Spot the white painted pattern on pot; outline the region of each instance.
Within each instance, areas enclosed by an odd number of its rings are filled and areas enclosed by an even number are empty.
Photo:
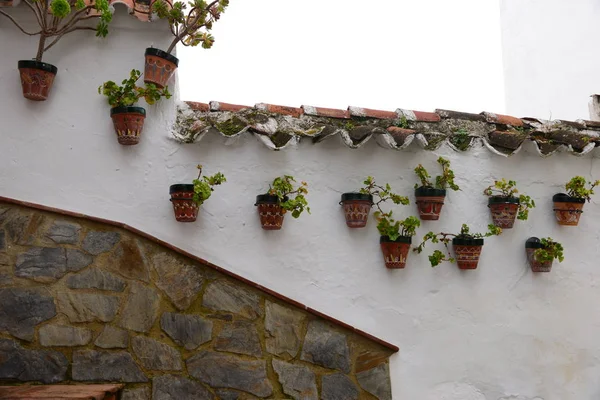
[[[598,233],[600,195],[586,205],[578,227],[560,227],[554,219],[552,197],[572,175],[600,178],[600,163],[589,154],[580,158],[562,154],[540,159],[532,145],[526,144],[520,153],[506,160],[480,147],[461,154],[444,147],[433,154],[413,145],[400,154],[369,143],[353,151],[334,139],[315,145],[306,142],[286,151],[274,152],[247,136],[226,147],[219,135],[208,135],[200,144],[182,145],[167,138],[176,111],[172,100],[148,108],[143,138],[137,146],[123,147],[116,142],[108,104],[95,90],[103,81],[124,79],[131,68],[143,68],[145,47],[166,48],[170,39],[164,24],[142,24],[117,10],[111,36],[104,42],[90,34],[70,35],[49,51],[45,59],[60,68],[50,98],[44,103],[31,103],[22,98],[16,61],[32,57],[36,44],[7,24],[0,24],[3,54],[0,60],[0,195],[121,221],[399,346],[401,351],[390,359],[394,400],[445,399],[578,400],[599,398],[600,346],[592,333],[600,324],[600,283]],[[460,271],[452,264],[431,268],[426,256],[436,247],[429,244],[422,255],[410,254],[405,270],[385,269],[374,218],[364,229],[348,229],[339,200],[342,193],[358,189],[366,176],[372,175],[414,201],[414,167],[421,162],[432,173],[438,173],[436,159],[440,154],[449,157],[462,191],[448,193],[440,221],[422,221],[419,237],[429,230],[458,232],[462,223],[468,223],[474,231],[484,232],[491,219],[483,189],[503,177],[517,180],[519,188],[537,202],[527,222],[519,221],[500,237],[487,237],[477,271]],[[309,183],[311,214],[288,220],[281,231],[262,230],[254,202],[276,175],[286,173]],[[192,182],[199,162],[208,175],[221,170],[228,178],[201,207],[196,223],[176,223],[168,193],[170,184]],[[566,259],[546,274],[532,274],[526,259],[523,242],[531,236],[552,237],[564,244]],[[397,218],[417,214],[415,205],[394,208]],[[198,93],[198,101],[218,98],[218,94]]]

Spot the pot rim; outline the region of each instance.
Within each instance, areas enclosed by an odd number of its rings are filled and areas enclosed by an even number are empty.
[[[392,240],[387,236],[380,236],[380,243],[397,243],[412,244],[412,237],[410,236],[399,236],[397,240]]]
[[[174,193],[183,192],[193,192],[194,190],[194,185],[192,184],[174,184],[170,186],[169,191],[170,194]]]
[[[577,203],[581,203],[579,204],[585,203],[586,199],[585,198],[573,197],[568,195],[564,193],[557,193],[552,197],[553,202],[564,202]]]
[[[415,189],[415,196],[420,197],[445,197],[446,195],[446,189],[438,189],[431,187],[422,186]]]
[[[279,197],[276,195],[271,195],[267,193],[265,194],[257,195],[256,200],[255,206],[259,205],[260,204],[279,204]],[[284,197],[284,201],[288,201],[288,197]]]
[[[51,64],[39,61],[33,60],[18,60],[18,69],[25,68],[29,68],[42,70],[56,75],[58,70],[57,67]]]
[[[179,59],[171,54],[165,51],[156,48],[150,47],[152,48],[146,48],[145,53],[145,55],[151,55],[159,57],[173,63],[177,68],[179,63]]]
[[[126,113],[135,114],[140,114],[144,116],[145,118],[146,114],[146,110],[142,107],[134,106],[120,106],[118,107],[113,107],[110,112],[111,116],[117,114],[128,114]]]
[[[491,196],[488,201],[488,205],[495,204],[520,204],[520,202],[519,198],[512,196],[507,197],[501,196]]]
[[[369,194],[365,194],[357,192],[348,192],[342,194],[340,204],[345,202],[358,201],[369,201],[373,206],[373,196]]]
[[[454,238],[452,239],[452,243],[453,245],[466,246],[483,246],[484,244],[484,239],[482,238],[467,239],[461,238]]]

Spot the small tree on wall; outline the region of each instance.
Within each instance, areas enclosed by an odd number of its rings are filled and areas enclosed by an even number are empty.
[[[23,88],[23,93],[26,98],[33,100],[46,100],[57,71],[55,66],[42,62],[44,53],[55,45],[67,34],[80,30],[90,30],[96,32],[96,36],[105,37],[108,33],[108,25],[113,19],[108,0],[92,0],[88,3],[84,0],[22,0],[34,15],[38,24],[39,30],[35,31],[27,31],[21,23],[4,10],[0,10],[0,14],[8,19],[23,33],[29,36],[39,36],[38,48],[35,58],[31,60],[19,60],[19,67]],[[97,20],[96,26],[91,26],[87,23],[91,20]]]

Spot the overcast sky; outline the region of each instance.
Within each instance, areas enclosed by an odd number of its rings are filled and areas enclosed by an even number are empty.
[[[428,111],[438,108],[475,112],[487,111],[504,112],[504,100],[499,7],[498,0],[302,0],[231,0],[229,8],[213,29],[216,42],[212,49],[192,48],[179,48],[181,99],[205,102],[212,100],[249,105],[262,102],[292,106],[308,105],[339,108],[345,108],[349,105],[390,110],[401,108]]]

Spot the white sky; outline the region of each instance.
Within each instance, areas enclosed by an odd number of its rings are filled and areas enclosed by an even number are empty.
[[[474,112],[504,112],[504,89],[500,31],[499,1],[495,0],[310,0],[231,0],[228,10],[216,24],[213,31],[216,41],[212,49],[179,47],[180,69],[180,87],[182,99],[202,102],[215,101],[251,105],[261,102],[291,106],[310,105],[345,109],[348,105],[390,110],[400,108],[428,111],[440,108]]]

